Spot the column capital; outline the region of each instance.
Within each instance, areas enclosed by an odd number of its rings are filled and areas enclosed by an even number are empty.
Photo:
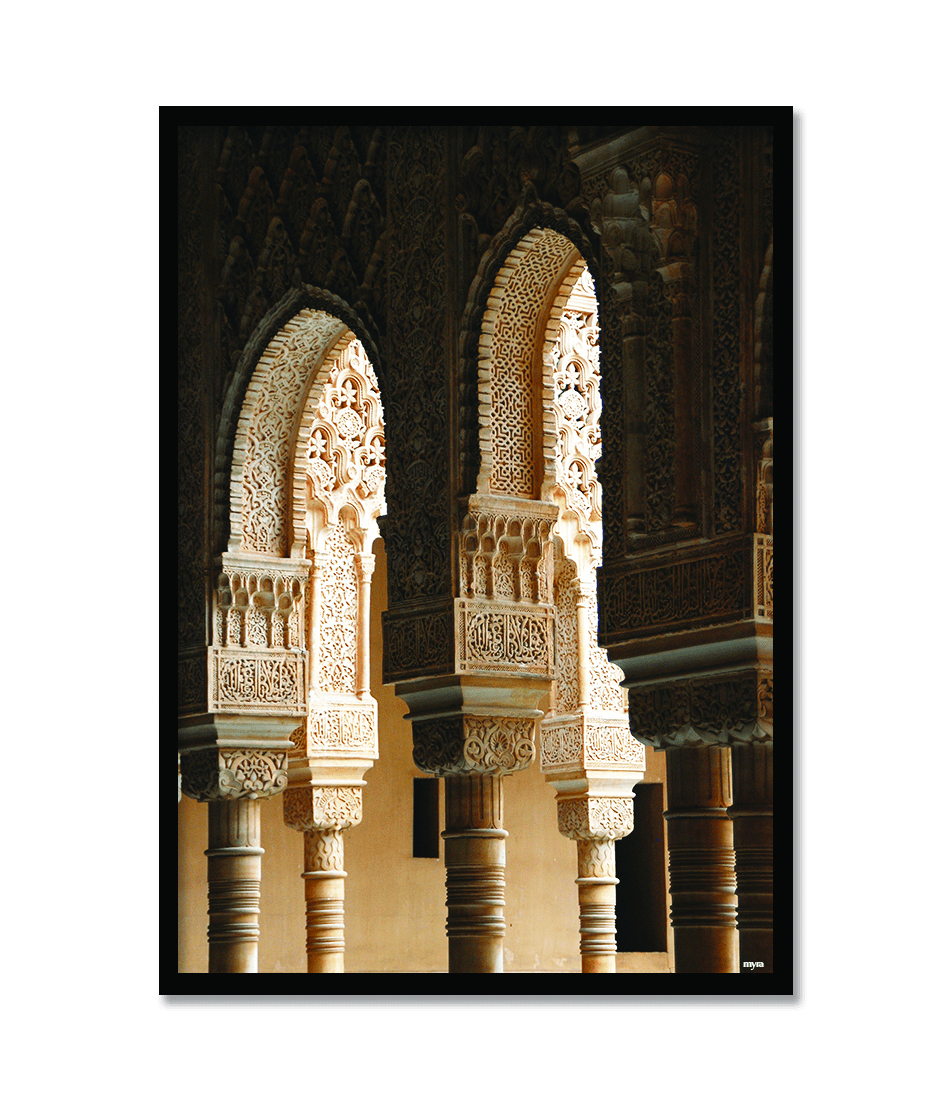
[[[287,751],[247,748],[221,749],[205,748],[183,753],[181,757],[181,789],[185,795],[202,802],[242,799],[247,800],[270,797],[285,790],[288,780],[288,755]]]
[[[709,746],[771,741],[772,737],[773,693],[772,670],[771,666],[728,675],[683,680],[665,684],[631,688],[628,695],[631,732],[638,740],[659,750],[705,745]]]
[[[305,832],[317,830],[341,830],[360,824],[362,817],[362,787],[365,783],[357,785],[327,785],[295,787],[285,791],[283,802],[284,822],[286,826]]]
[[[375,565],[375,554],[366,552],[360,552],[353,555],[358,577],[360,581],[369,582],[374,573]]]
[[[632,795],[621,796],[593,796],[588,794],[577,797],[561,794],[557,800],[557,815],[559,832],[569,839],[577,841],[585,840],[612,841],[628,835],[634,827]]]
[[[537,719],[496,715],[458,715],[413,723],[413,761],[422,771],[438,776],[495,775],[500,776],[527,768],[535,759],[535,733]]]

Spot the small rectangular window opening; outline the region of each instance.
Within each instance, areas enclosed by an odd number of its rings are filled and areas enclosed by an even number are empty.
[[[439,826],[439,780],[435,778],[413,778],[413,847],[412,854],[414,858],[439,858],[440,831]]]

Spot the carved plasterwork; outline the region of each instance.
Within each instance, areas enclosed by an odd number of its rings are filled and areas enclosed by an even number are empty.
[[[248,387],[237,431],[232,468],[232,529],[229,549],[284,556],[289,550],[288,523],[291,488],[289,482],[295,426],[298,420],[302,395],[308,392],[313,375],[325,357],[347,331],[345,324],[324,311],[303,309],[275,335],[262,354]]]
[[[457,636],[457,667],[460,672],[492,671],[525,673],[553,679],[556,671],[554,656],[554,612],[552,607],[496,602],[459,600],[456,604]]]
[[[656,686],[632,688],[629,693],[630,730],[637,739],[658,749],[771,741],[773,734],[773,708],[772,669],[767,668],[721,677],[700,678]]]
[[[304,647],[303,626],[307,572],[305,563],[284,560],[262,562],[227,554],[222,558],[222,569],[218,576],[213,613],[213,634],[215,646],[224,649],[258,649],[295,650]]]
[[[331,529],[341,523],[341,509],[349,505],[350,527],[366,533],[360,549],[369,550],[377,531],[376,518],[385,512],[384,492],[386,477],[383,409],[376,374],[360,342],[354,336],[320,371],[317,382],[304,408],[297,457],[306,474],[308,507],[320,510],[320,528]],[[317,549],[325,549],[318,540]]]
[[[552,538],[557,509],[548,504],[494,497],[475,496],[468,498],[466,511],[462,518],[460,534],[460,596],[464,599],[495,599],[547,604],[552,602],[553,550]]]
[[[557,802],[558,830],[571,840],[616,840],[630,833],[634,826],[632,797],[560,797]]]
[[[422,771],[439,776],[462,776],[475,773],[485,775],[504,775],[527,768],[535,757],[534,733],[536,724],[533,719],[496,716],[467,715],[413,723],[413,761]]]
[[[567,555],[577,562],[585,579],[590,579],[601,558],[601,491],[594,467],[601,455],[599,337],[595,289],[589,271],[585,268],[560,316],[557,336],[550,354],[554,384],[554,416],[556,429],[555,476],[557,487],[554,494],[560,508],[557,532],[565,542]]]
[[[209,801],[223,799],[252,799],[269,797],[285,789],[288,781],[287,767],[289,754],[280,751],[248,749],[222,750],[212,748],[182,753],[181,758],[181,790],[190,797],[199,801]]]
[[[643,772],[645,768],[645,748],[631,736],[627,716],[623,714],[592,713],[544,719],[541,725],[540,744],[540,762],[542,771],[547,774],[569,773],[586,769]]]
[[[754,577],[756,606],[755,604],[755,619],[771,622],[773,618],[773,541],[771,535],[758,535],[754,535]]]
[[[288,826],[302,831],[340,829],[358,825],[362,818],[362,786],[321,785],[290,788],[284,792],[283,801],[284,823]]]
[[[377,710],[375,701],[334,701],[311,696],[306,723],[293,732],[294,756],[315,759],[322,756],[335,758],[350,755],[375,759],[378,755]]]
[[[609,643],[612,638],[623,640],[652,633],[665,624],[675,624],[678,630],[747,618],[750,614],[752,555],[748,540],[744,539],[699,557],[643,567],[634,572],[620,571],[603,573],[601,585],[601,611],[610,629],[604,640]]]
[[[551,289],[556,287],[578,255],[572,242],[550,229],[532,229],[511,253],[500,271],[488,302],[479,349],[479,394],[487,416],[479,417],[482,460],[478,483],[479,492],[538,499],[540,495],[538,442],[541,419],[537,402],[546,398],[537,388],[535,363],[544,319],[541,311]]]
[[[304,712],[306,704],[306,662],[304,653],[297,651],[283,652],[212,648],[208,652],[210,695],[208,709],[212,712],[248,712],[258,714],[296,714]]]

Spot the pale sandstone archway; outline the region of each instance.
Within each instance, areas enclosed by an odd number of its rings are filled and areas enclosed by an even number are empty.
[[[212,610],[212,645],[209,651],[209,711],[215,716],[181,735],[183,792],[209,804],[209,914],[210,970],[256,971],[260,885],[260,799],[286,790],[285,821],[306,833],[308,920],[308,948],[313,946],[312,969],[342,968],[342,849],[339,830],[360,821],[362,775],[376,757],[375,704],[368,692],[368,627],[369,587],[383,480],[382,412],[378,384],[360,342],[346,323],[324,309],[304,307],[287,320],[263,347],[247,386],[235,428],[229,495],[230,537],[220,560]],[[325,568],[348,580],[354,574],[356,594],[336,627],[353,635],[353,651],[336,665],[353,670],[352,682],[329,694],[318,676],[331,663],[320,659],[320,571]],[[334,464],[312,453],[314,420],[321,422]],[[345,399],[330,410],[321,406],[338,382]],[[329,484],[319,464],[332,471]]]

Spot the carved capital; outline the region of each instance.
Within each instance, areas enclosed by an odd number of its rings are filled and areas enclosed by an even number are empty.
[[[557,804],[558,830],[561,834],[571,840],[616,840],[631,833],[634,826],[632,797],[588,797],[558,797]]]
[[[770,741],[772,737],[772,669],[750,670],[727,677],[714,677],[680,681],[670,684],[629,689],[630,728],[635,738],[660,750],[705,745],[722,745]]]
[[[504,775],[529,767],[535,756],[534,732],[536,723],[533,719],[495,716],[466,716],[413,722],[413,761],[421,770],[437,776]]]
[[[284,823],[289,827],[304,831],[344,829],[359,824],[362,818],[362,786],[327,786],[294,787],[285,791],[283,803]]]
[[[211,748],[181,754],[181,790],[189,797],[201,801],[267,798],[287,788],[287,779],[288,753],[279,751],[254,749],[222,750]]]

